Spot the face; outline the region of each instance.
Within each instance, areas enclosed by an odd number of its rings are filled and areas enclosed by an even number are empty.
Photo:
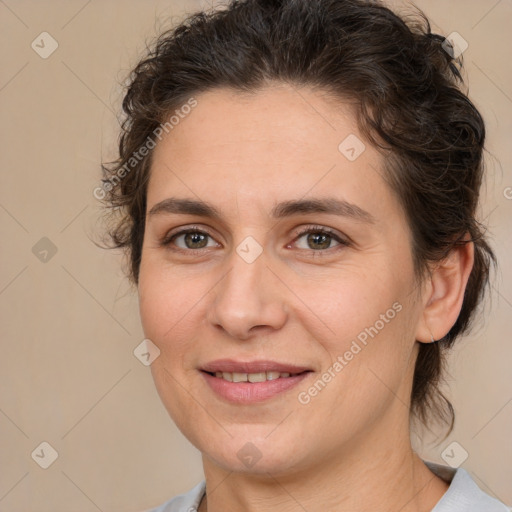
[[[211,463],[229,470],[281,474],[308,468],[335,458],[356,456],[356,452],[406,424],[416,349],[415,332],[421,313],[411,251],[411,235],[400,204],[382,177],[383,158],[368,142],[360,154],[362,138],[352,111],[312,90],[275,86],[249,96],[222,89],[197,95],[197,106],[156,146],[147,193],[147,215],[139,279],[139,301],[144,334],[161,350],[151,367],[159,395],[178,427]]]

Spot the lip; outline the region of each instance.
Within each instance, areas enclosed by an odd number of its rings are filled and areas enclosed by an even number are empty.
[[[295,387],[313,371],[309,368],[286,363],[280,363],[273,361],[258,361],[244,362],[226,359],[211,361],[200,368],[201,374],[214,393],[226,401],[236,404],[253,404],[269,400]],[[281,373],[297,374],[268,381],[252,383],[248,382],[230,382],[209,373],[219,372],[259,373],[266,371],[277,371]]]

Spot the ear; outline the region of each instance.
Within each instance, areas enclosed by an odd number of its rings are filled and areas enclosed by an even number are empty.
[[[419,322],[415,339],[421,342],[430,343],[432,339],[439,340],[447,334],[458,318],[462,305],[466,287],[474,262],[474,245],[467,234],[464,239],[466,243],[453,248],[445,259],[435,265],[425,287],[423,317]]]

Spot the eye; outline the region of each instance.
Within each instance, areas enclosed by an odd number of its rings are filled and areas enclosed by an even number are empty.
[[[329,229],[319,226],[311,226],[302,230],[297,234],[296,241],[304,238],[306,246],[298,247],[305,250],[312,250],[318,252],[333,248],[332,244],[333,240],[337,244],[333,247],[342,246],[349,246],[348,242]]]
[[[294,240],[299,249],[318,253],[333,249],[349,246],[349,242],[330,229],[320,226],[309,226],[299,231]],[[205,249],[220,246],[213,239],[209,233],[196,227],[190,227],[180,231],[166,235],[160,242],[162,246],[169,247],[174,250],[190,253],[199,253]],[[306,242],[301,245],[296,242],[302,239]],[[290,248],[290,244],[286,247]]]
[[[160,245],[167,246],[174,245],[179,250],[190,252],[197,250],[201,250],[210,247],[218,246],[219,245],[215,242],[208,244],[208,238],[213,240],[210,234],[196,228],[190,228],[165,236]]]

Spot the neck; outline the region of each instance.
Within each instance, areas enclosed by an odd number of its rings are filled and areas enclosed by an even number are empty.
[[[222,512],[226,510],[243,510],[247,512],[282,512],[304,510],[315,512],[382,511],[421,512],[430,511],[446,492],[448,485],[430,471],[412,449],[407,429],[406,436],[395,424],[393,428],[370,432],[350,441],[350,446],[333,452],[330,457],[323,457],[318,462],[293,471],[272,474],[266,471],[258,474],[237,473],[223,469],[203,455],[203,462],[207,486],[207,494],[198,512]]]

